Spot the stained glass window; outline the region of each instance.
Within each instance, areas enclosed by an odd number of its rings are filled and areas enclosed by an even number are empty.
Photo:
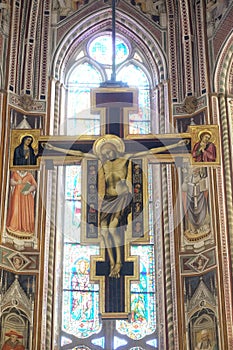
[[[114,350],[120,348],[118,347],[122,347],[122,346],[127,344],[127,341],[118,337],[115,336],[114,339]]]
[[[154,258],[153,245],[134,245],[131,249],[131,254],[134,255],[140,256],[140,281],[136,283],[131,283],[131,308],[132,316],[130,322],[121,320],[117,320],[116,326],[119,333],[126,335],[132,339],[137,340],[144,338],[147,335],[151,334],[155,331],[156,327],[156,317],[155,294],[155,277]]]
[[[91,104],[90,91],[91,88],[98,87],[100,83],[111,79],[112,51],[112,41],[110,33],[106,33],[91,40],[86,43],[86,51],[82,50],[76,57],[75,65],[69,72],[67,81],[66,128],[67,135],[100,135],[101,129],[101,125],[100,114],[93,112]],[[128,86],[138,88],[138,112],[129,112],[129,134],[151,134],[151,104],[149,75],[143,63],[142,55],[137,50],[133,50],[128,42],[120,37],[116,35],[116,63],[117,67],[116,76],[116,81],[121,81],[128,84]]]
[[[91,112],[90,99],[90,87],[98,87],[102,80],[100,72],[92,65],[86,62],[84,62],[73,69],[70,74],[67,85],[68,90],[67,105],[67,133],[70,135],[100,135],[100,116]]]
[[[80,339],[84,339],[101,332],[102,324],[99,315],[99,284],[90,283],[90,256],[99,254],[99,247],[94,245],[80,245],[81,205],[81,197],[82,193],[81,178],[81,165],[66,166],[65,199],[65,209],[66,207],[65,224],[63,269],[62,326],[62,330],[67,335],[61,339],[61,345],[64,346],[70,342],[73,336]],[[126,336],[135,341],[143,339],[152,334],[156,331],[156,308],[155,285],[156,278],[155,273],[155,261],[153,239],[154,234],[152,223],[150,232],[151,238],[151,243],[142,245],[132,245],[131,250],[131,255],[136,255],[140,257],[140,278],[138,282],[131,282],[131,318],[130,322],[123,320],[116,320],[116,331],[120,334]],[[149,202],[149,220],[153,223],[153,211],[152,207],[153,197],[153,181],[152,166],[148,166],[148,180]],[[114,350],[128,342],[115,335],[114,340]],[[105,337],[103,336],[92,340],[92,343],[101,347],[104,349]],[[152,343],[157,345],[157,339],[155,338]],[[85,349],[85,347],[80,347],[72,349]]]
[[[66,166],[66,173],[65,196],[65,211],[66,215],[64,221],[64,229],[66,240],[70,239],[71,243],[72,241],[79,242],[80,240],[80,236],[81,214],[81,166]]]
[[[68,333],[74,335],[79,338],[85,338],[94,333],[100,332],[101,327],[99,319],[99,288],[98,284],[93,284],[89,282],[90,266],[90,256],[98,254],[98,248],[93,246],[89,247],[70,243],[66,243],[64,246],[63,285],[63,330]]]
[[[138,101],[139,111],[136,113],[129,113],[129,130],[130,134],[148,134],[151,132],[151,128],[150,113],[151,115],[150,106],[150,96],[149,81],[144,71],[138,65],[134,64],[130,64],[121,69],[117,76],[117,80],[123,80],[127,75],[127,83],[131,86],[135,86],[139,88],[139,97]]]
[[[105,337],[100,337],[102,338],[97,338],[92,340],[92,343],[95,345],[99,346],[104,349],[105,343]]]
[[[81,165],[66,166],[65,199],[64,233],[63,281],[63,291],[62,306],[63,310],[62,329],[67,335],[70,334],[82,339],[88,337],[92,334],[100,332],[101,326],[99,316],[99,284],[90,283],[89,279],[90,271],[90,256],[99,254],[99,250],[98,246],[84,246],[80,244],[81,207]]]
[[[65,185],[64,245],[63,258],[62,326],[61,349],[69,346],[72,350],[101,348],[105,349],[111,342],[111,348],[116,349],[126,347],[132,350],[145,350],[148,344],[157,348],[156,322],[156,292],[155,284],[156,278],[154,240],[153,197],[154,184],[152,167],[149,166],[148,180],[149,202],[149,226],[150,242],[146,244],[135,244],[131,246],[131,254],[140,256],[140,264],[139,268],[140,278],[138,282],[131,282],[130,290],[131,296],[131,317],[130,322],[123,320],[116,320],[114,324],[114,330],[108,334],[104,332],[103,322],[99,313],[99,284],[90,282],[90,265],[91,255],[99,255],[99,245],[80,245],[82,210],[81,200],[82,192],[81,178],[82,178],[81,166],[77,165],[66,166]],[[76,56],[76,60],[67,77],[67,98],[66,105],[67,135],[100,135],[101,129],[101,122],[99,113],[94,114],[91,106],[90,91],[91,87],[99,87],[100,83],[110,78],[111,74],[111,43],[110,36],[103,34],[83,44],[83,50]],[[132,49],[128,42],[119,37],[116,42],[117,80],[127,82],[129,86],[138,87],[139,95],[139,113],[129,113],[129,134],[151,134],[151,91],[149,75],[143,64],[143,53]],[[136,346],[137,341],[144,347]],[[104,320],[106,328],[109,320]],[[112,337],[109,341],[108,337]]]
[[[89,46],[89,52],[91,57],[98,62],[103,64],[110,65],[112,64],[112,38],[110,33],[110,35],[104,34],[106,35],[99,36],[92,41]],[[127,44],[120,37],[116,37],[116,64],[122,63],[125,59],[126,60],[129,54],[129,48]]]

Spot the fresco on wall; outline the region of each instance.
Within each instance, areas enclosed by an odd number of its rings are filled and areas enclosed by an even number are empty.
[[[217,150],[215,144],[211,140],[213,135],[208,129],[203,131],[199,133],[197,142],[195,143],[193,147],[192,152],[193,161],[197,163],[204,162],[216,162],[217,156]]]
[[[166,5],[164,1],[159,1],[161,0],[156,1],[150,0],[131,0],[131,4],[136,6],[137,7],[144,13],[150,15],[153,20],[157,23],[158,23],[162,26],[166,26],[167,16]]]
[[[9,338],[4,342],[4,343],[1,349],[4,350],[8,350],[12,349],[19,350],[25,350],[25,346],[22,344],[21,339],[23,339],[23,335],[14,330],[10,330],[10,331],[5,333],[5,336]]]
[[[206,165],[219,165],[220,163],[219,137],[219,131],[217,125],[208,125],[204,126],[190,126],[189,129],[192,139],[192,149],[191,156],[192,164],[201,166]]]
[[[3,242],[13,244],[17,248],[21,250],[25,247],[25,244],[32,247],[36,247],[36,235],[35,228],[36,214],[35,216],[37,199],[37,172],[33,171],[29,171],[24,169],[25,170],[15,170],[10,172],[9,187],[8,203],[6,219],[6,232],[3,236]]]
[[[23,130],[12,130],[11,134],[10,155],[10,168],[16,168],[20,167],[25,168],[38,168],[38,141],[40,134],[40,129],[30,130],[25,129]]]
[[[38,141],[41,131],[40,129],[32,129],[30,128],[38,126],[38,121],[41,127],[41,117],[29,116],[28,117],[14,110],[11,110],[11,129],[10,154],[10,169],[8,177],[8,185],[6,201],[5,229],[2,235],[2,243],[13,245],[18,250],[23,250],[25,247],[37,249],[36,224],[36,213],[38,185],[38,172],[35,170],[39,168],[38,159]]]
[[[202,125],[206,124],[206,119],[205,112],[203,111],[200,112],[195,114],[190,117],[182,117],[176,118],[176,127],[179,133],[187,132],[189,127],[189,126],[198,125]],[[177,112],[176,109],[175,112]],[[177,108],[178,110],[178,107]]]
[[[185,306],[186,313],[185,314],[187,327],[186,332],[186,339],[189,344],[189,349],[199,350],[200,349],[204,349],[219,350],[218,327],[219,320],[218,319],[217,283],[216,272],[212,271],[202,276],[185,277],[184,284]]]
[[[215,249],[213,248],[198,254],[186,254],[181,256],[180,260],[180,264],[182,273],[198,273],[202,272],[208,268],[213,268],[216,264],[216,262]]]
[[[0,270],[1,277],[0,280],[0,307],[1,311],[0,322],[0,350],[7,350],[12,349],[23,350],[25,349],[29,350],[33,349],[33,336],[32,329],[33,331],[34,308],[35,286],[36,281],[35,276],[27,275],[18,275],[4,270]]]
[[[207,168],[197,167],[193,167],[186,163],[182,169],[182,175],[183,175],[181,188],[182,192],[182,199],[184,214],[184,234],[187,240],[192,241],[197,241],[203,239],[209,235],[211,230],[210,224],[209,201],[209,192],[208,175]]]
[[[43,127],[43,116],[39,115],[26,115],[20,112],[13,109],[12,109],[10,113],[10,128],[13,129],[42,129]]]
[[[61,20],[66,17],[70,15],[74,12],[81,9],[83,6],[88,4],[89,3],[95,1],[93,0],[53,0],[53,10],[57,10],[60,15],[60,18]]]
[[[224,14],[227,10],[227,9],[229,2],[228,0],[206,0],[206,14],[207,28],[207,32],[208,36],[212,35],[214,30],[218,27],[221,21],[221,20],[224,16]]]
[[[17,251],[9,247],[3,246],[5,247],[1,247],[0,252],[0,262],[1,266],[4,266],[4,268],[14,270],[14,271],[19,272],[23,271],[24,273],[28,273],[30,274],[35,271],[38,271],[39,265],[39,256],[37,251],[29,251],[29,249],[22,252]]]
[[[19,145],[14,148],[13,161],[13,166],[19,166],[36,165],[37,159],[37,150],[35,150],[32,146],[33,141],[33,137],[29,134],[24,136],[23,136],[21,140]]]
[[[215,217],[212,217],[211,194],[211,172],[210,168],[220,166],[220,157],[219,134],[218,126],[214,125],[189,125],[188,129],[191,136],[191,151],[190,158],[183,159],[180,175],[180,199],[182,203],[182,214],[183,220],[181,224],[183,235],[182,233],[181,241],[182,249],[191,249],[196,252],[200,252],[206,247],[214,244],[214,229],[213,231]]]

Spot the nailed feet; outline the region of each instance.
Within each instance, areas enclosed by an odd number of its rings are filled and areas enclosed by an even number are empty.
[[[115,265],[111,265],[110,270],[110,272],[109,277],[116,278],[120,278],[120,272],[122,265],[121,263],[116,263]]]

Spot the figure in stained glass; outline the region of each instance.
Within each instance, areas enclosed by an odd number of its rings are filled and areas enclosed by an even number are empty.
[[[77,244],[65,243],[64,258],[64,266],[65,276],[63,282],[64,287],[63,300],[63,309],[64,313],[63,326],[63,330],[68,333],[75,334],[76,337],[85,338],[99,331],[100,325],[98,313],[99,305],[99,297],[98,286],[91,283],[89,278],[90,270],[90,255],[98,253],[98,248],[96,247],[79,246],[77,250]]]
[[[141,322],[146,321],[146,320],[145,297],[142,293],[142,295],[138,294],[140,295],[135,295],[135,297],[132,302],[131,309],[132,307],[132,322],[137,322],[137,321]]]
[[[72,313],[76,319],[86,319],[84,318],[90,319],[91,315],[92,304],[92,300],[91,296],[88,292],[89,284],[89,260],[82,258],[76,262],[75,270],[73,274],[72,281],[71,279],[73,293],[72,294]]]

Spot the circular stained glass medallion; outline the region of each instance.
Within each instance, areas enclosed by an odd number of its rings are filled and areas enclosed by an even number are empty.
[[[102,35],[92,40],[88,48],[89,52],[89,55],[96,61],[101,64],[111,65],[112,63],[112,37],[109,35]],[[119,64],[126,60],[129,55],[129,48],[127,44],[120,37],[116,37],[115,52],[116,50],[116,64]]]

